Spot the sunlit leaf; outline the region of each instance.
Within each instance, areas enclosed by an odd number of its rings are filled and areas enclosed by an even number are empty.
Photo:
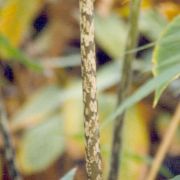
[[[18,155],[17,157],[18,163],[23,173],[29,174],[44,170],[50,165],[63,153],[64,149],[64,140],[63,119],[58,115],[55,116],[49,117],[46,121],[31,129],[25,132],[21,141],[20,142],[18,150]]]
[[[142,9],[150,9],[152,6],[152,1],[150,0],[143,0],[142,3]]]
[[[178,2],[174,3],[176,2],[170,1],[165,2],[161,3],[159,8],[162,13],[170,20],[171,20],[176,16],[180,14],[180,3]]]
[[[149,145],[148,129],[146,128],[148,127],[147,122],[147,118],[150,118],[144,113],[143,115],[144,110],[144,106],[142,105],[136,105],[128,110],[126,116],[123,127],[122,138],[122,144],[120,172],[120,179],[132,180],[138,180],[142,178],[145,173],[146,167],[147,169],[147,164],[143,161],[128,155],[126,154],[136,154],[142,157],[146,157],[148,153]]]
[[[122,0],[124,1],[120,0],[114,0],[115,2],[115,3],[114,7],[116,12],[122,17],[122,16],[124,17],[128,17],[130,12],[129,5],[130,7],[130,0]],[[144,10],[152,8],[153,4],[152,0],[143,0],[141,4],[141,9]]]
[[[32,22],[36,16],[42,5],[44,0],[25,0],[27,1],[21,0],[6,0],[0,8],[0,33],[6,37],[10,41],[12,45],[16,47],[20,45],[21,44],[23,39],[27,36],[27,32],[32,24]]]
[[[82,131],[83,127],[82,119],[83,109],[83,104],[81,100],[81,99],[80,95],[79,97],[75,97],[70,99],[66,101],[65,102],[62,108],[63,118],[64,116],[65,121],[65,125],[66,135],[69,136],[73,136],[78,134]],[[68,112],[71,111],[71,113]]]
[[[104,178],[107,179],[106,177],[107,177],[109,169],[109,165],[110,159],[111,149],[112,133],[113,127],[111,123],[110,125],[103,129],[100,129],[100,134],[101,134],[100,138],[101,146],[102,157],[103,155]],[[116,95],[114,94],[103,93],[98,96],[99,114],[99,116],[100,124],[114,111],[116,103]]]
[[[95,30],[96,40],[100,47],[109,55],[113,58],[117,58],[121,56],[124,51],[125,42],[126,38],[126,26],[120,18],[119,20],[116,16],[112,15],[114,16],[105,17],[105,18],[97,16],[96,15],[95,22]]]
[[[61,178],[60,180],[73,180],[76,172],[77,170],[78,169],[74,168],[73,169],[69,171],[66,175]]]
[[[20,0],[6,0],[1,4],[0,9],[0,57],[6,59],[14,60],[18,61],[28,67],[33,69],[42,70],[42,66],[37,62],[34,61],[29,58],[26,57],[20,50],[16,49],[16,48],[20,46],[25,37],[27,37],[29,31],[33,21],[41,7],[42,7],[44,0],[30,0],[26,1]]]
[[[161,73],[174,66],[176,66],[180,65],[180,53],[179,49],[180,45],[180,30],[179,32],[180,26],[180,16],[178,16],[169,24],[161,36],[155,48],[154,52],[153,61],[154,65],[153,70],[154,76],[159,76]],[[156,89],[154,103],[154,105],[156,105],[161,95],[170,82],[176,77],[180,74],[180,68],[178,72],[170,77],[169,79]]]

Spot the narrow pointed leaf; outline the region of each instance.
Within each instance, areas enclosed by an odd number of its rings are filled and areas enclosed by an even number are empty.
[[[180,65],[180,20],[180,16],[178,16],[170,23],[162,34],[155,48],[153,57],[153,61],[154,65],[153,68],[153,72],[155,77],[158,76],[171,67]],[[156,89],[155,94],[154,105],[156,105],[161,95],[170,82],[174,79],[178,77],[180,73],[180,68],[178,72],[169,77],[169,79],[162,84],[157,88]]]
[[[178,73],[179,73],[180,68],[180,64],[170,67],[170,68],[163,72],[158,76],[154,78],[149,80],[148,82],[143,85],[132,95],[126,99],[123,103],[119,105],[115,112],[105,121],[102,127],[108,124],[108,122],[112,121],[113,120],[126,109],[130,107],[140,101],[155,90],[156,89],[163,85],[166,82],[172,77],[173,77]]]
[[[59,180],[73,180],[76,172],[77,170],[78,169],[74,168],[71,170],[62,178]]]
[[[13,46],[7,38],[1,34],[0,35],[0,56],[1,58],[10,59],[14,61],[16,61],[24,65],[28,68],[31,68],[33,70],[38,70],[38,71],[42,70],[42,65],[40,63],[29,58],[21,51],[17,48]]]

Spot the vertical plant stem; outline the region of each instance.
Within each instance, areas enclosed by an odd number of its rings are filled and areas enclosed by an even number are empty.
[[[98,116],[98,112],[96,94],[96,62],[95,53],[94,30],[94,0],[79,0],[80,4],[80,18],[81,40],[81,56],[82,62],[81,67],[83,83],[83,92],[84,114],[84,123],[86,143],[86,167],[87,175],[89,180],[102,180],[102,163],[100,151],[99,129]]]
[[[2,103],[2,99],[0,96],[0,132],[2,135],[3,140],[4,144],[4,148],[5,158],[7,165],[9,175],[12,180],[21,180],[21,178],[16,166],[15,161],[15,153],[13,148],[12,143],[8,126],[8,123],[6,113],[4,109],[3,102]]]
[[[170,144],[171,143],[175,133],[177,129],[180,122],[180,103],[177,107],[176,111],[171,121],[168,129],[158,150],[149,173],[147,177],[147,180],[154,180],[156,177],[161,165],[164,158],[169,148]]]
[[[111,162],[109,175],[108,179],[111,180],[118,180],[119,163],[120,149],[122,142],[121,136],[122,128],[124,117],[125,112],[122,113],[122,114],[118,116],[116,120],[114,125],[113,138],[111,153]],[[132,72],[132,62],[135,57],[135,53],[131,53],[129,54],[125,54],[123,61],[121,80],[120,85],[119,83],[118,100],[118,105],[122,103],[123,101],[128,95],[130,91],[131,80]],[[139,17],[141,0],[131,0],[130,7],[130,28],[129,30],[125,52],[128,52],[135,48],[136,48],[138,36],[138,21]]]

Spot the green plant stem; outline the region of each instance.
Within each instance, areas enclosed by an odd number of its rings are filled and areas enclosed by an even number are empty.
[[[88,180],[102,180],[102,163],[100,151],[99,129],[98,116],[97,102],[96,93],[96,63],[95,52],[94,29],[94,0],[79,0],[80,4],[80,22],[81,44],[81,66],[83,85],[83,93],[84,115],[84,124],[86,144],[86,169]]]
[[[21,177],[17,169],[15,162],[15,153],[13,147],[11,138],[9,130],[8,125],[6,114],[6,113],[3,106],[2,98],[0,98],[0,132],[2,135],[3,140],[4,144],[4,148],[5,158],[7,165],[9,175],[12,180],[21,180]]]
[[[120,148],[122,143],[121,134],[124,116],[125,112],[122,113],[122,114],[118,116],[114,124],[113,139],[111,153],[111,162],[109,175],[108,179],[111,180],[117,180],[118,178],[119,168],[119,164]],[[135,53],[127,53],[129,54],[125,54],[123,61],[121,80],[119,85],[118,98],[118,105],[122,103],[126,98],[129,94],[130,90],[132,71],[132,63],[134,58],[135,60]],[[130,6],[130,11],[131,9],[130,16],[130,27],[128,35],[126,48],[125,52],[129,52],[135,48],[137,44],[138,34],[138,21],[139,17],[141,0],[132,0]]]

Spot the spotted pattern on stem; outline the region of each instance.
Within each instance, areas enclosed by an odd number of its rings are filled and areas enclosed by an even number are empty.
[[[83,92],[84,114],[84,123],[86,143],[86,167],[87,175],[89,180],[102,180],[102,162],[100,152],[99,132],[98,113],[98,108],[96,96],[96,62],[95,53],[94,30],[94,0],[79,0],[80,4],[80,15],[81,49],[81,55],[82,63],[81,67],[83,83]]]

